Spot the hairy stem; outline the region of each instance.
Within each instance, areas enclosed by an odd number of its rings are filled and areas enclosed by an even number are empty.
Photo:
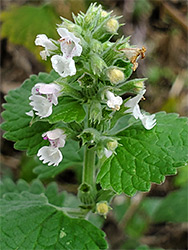
[[[82,183],[86,183],[92,186],[92,187],[94,186],[95,174],[95,149],[94,147],[90,148],[86,145],[85,147],[84,158],[83,168]]]

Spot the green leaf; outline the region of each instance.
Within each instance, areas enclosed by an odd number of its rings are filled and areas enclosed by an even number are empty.
[[[123,192],[131,196],[135,194],[137,190],[145,192],[150,190],[151,182],[160,184],[160,183],[164,182],[166,175],[172,175],[177,173],[176,168],[187,164],[188,160],[188,131],[187,118],[179,118],[177,114],[168,114],[161,112],[156,114],[157,124],[152,130],[146,130],[139,122],[128,128],[117,136],[122,139],[120,141],[121,146],[118,147],[115,154],[105,161],[98,175],[97,182],[100,182],[103,189],[109,189],[111,188],[118,193],[122,193]]]
[[[48,5],[38,7],[32,6],[23,6],[11,9],[7,11],[2,12],[1,19],[3,22],[1,33],[2,37],[5,37],[9,39],[9,41],[15,44],[22,45],[24,46],[32,52],[41,60],[39,53],[42,49],[34,44],[35,37],[39,34],[46,34],[49,38],[57,39],[58,35],[55,28],[57,23],[60,23],[60,19],[52,6]]]
[[[178,174],[175,176],[174,181],[174,185],[177,187],[182,187],[187,185],[188,181],[188,167],[183,167],[179,169],[178,170]]]
[[[104,238],[105,234],[100,230],[87,221],[83,219],[72,218],[66,215],[60,207],[57,207],[49,203],[47,197],[43,194],[37,195],[25,191],[20,194],[11,193],[5,194],[0,203],[1,205],[1,247],[6,250],[17,249],[29,250],[40,249],[53,249],[64,250],[71,249],[69,250],[80,249],[107,249],[107,244]]]
[[[83,148],[81,149],[80,150],[78,142],[72,140],[68,139],[70,140],[66,142],[65,147],[61,149],[61,151],[63,155],[63,161],[57,166],[59,167],[53,166],[49,166],[46,164],[41,164],[34,169],[34,173],[38,175],[38,178],[43,179],[52,178],[56,176],[56,175],[60,173],[65,169],[71,166],[81,166],[83,162]]]
[[[74,121],[79,122],[83,121],[83,120],[85,116],[85,112],[80,102],[76,100],[69,97],[60,97],[59,100],[58,105],[53,108],[53,113],[48,118],[44,119],[47,120],[51,123],[55,123],[61,121],[68,122],[72,122]]]
[[[170,193],[168,196],[163,199],[155,212],[152,217],[153,217],[154,222],[158,223],[163,222],[174,222],[179,223],[184,222],[188,222],[188,215],[187,210],[188,212],[187,193],[187,187],[185,187],[181,189]]]
[[[58,193],[58,187],[56,183],[54,182],[51,183],[45,188],[39,179],[33,180],[31,184],[29,185],[25,180],[21,179],[18,180],[16,184],[10,179],[8,178],[4,179],[0,183],[0,197],[2,198],[4,194],[9,193],[20,193],[24,191],[27,191],[33,194],[40,194],[44,193],[48,199],[50,203],[61,207],[65,200],[66,194],[65,192]]]
[[[7,131],[3,136],[8,140],[16,141],[15,148],[19,150],[27,150],[28,156],[35,155],[42,146],[46,145],[46,143],[43,139],[41,135],[46,131],[48,131],[51,127],[50,123],[40,121],[33,123],[35,124],[30,125],[31,117],[27,116],[25,113],[31,110],[31,106],[29,104],[29,97],[31,94],[31,90],[34,85],[41,82],[46,83],[50,83],[54,81],[54,80],[58,78],[58,74],[53,71],[49,74],[45,73],[41,73],[37,76],[33,75],[23,83],[21,87],[15,90],[11,90],[5,98],[7,102],[4,106],[5,110],[2,114],[3,119],[4,117],[5,122],[1,126],[2,129]]]

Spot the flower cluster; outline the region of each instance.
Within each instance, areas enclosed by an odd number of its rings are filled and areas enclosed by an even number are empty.
[[[64,111],[64,105],[59,108],[53,107],[59,105],[58,100],[59,97],[65,100],[72,100],[80,106],[82,106],[82,112],[86,113],[84,120],[79,119],[74,122],[65,124],[64,116],[58,115],[58,122],[62,123],[67,129],[70,138],[78,141],[82,145],[90,145],[95,147],[99,158],[105,157],[109,158],[115,151],[118,146],[117,129],[113,130],[113,126],[117,125],[120,118],[132,114],[135,119],[139,119],[147,130],[152,129],[156,124],[155,115],[149,115],[140,110],[139,103],[145,93],[144,79],[127,80],[138,66],[138,58],[144,58],[146,49],[132,48],[129,43],[128,38],[123,37],[115,42],[110,41],[111,37],[116,34],[119,27],[118,17],[114,16],[110,13],[103,11],[101,5],[91,4],[86,14],[80,13],[77,17],[73,15],[74,23],[63,18],[62,24],[58,25],[57,31],[59,38],[57,41],[47,37],[45,34],[38,34],[35,40],[35,44],[44,48],[40,53],[43,61],[50,57],[53,69],[59,74],[59,78],[50,83],[38,83],[33,86],[29,99],[32,110],[26,114],[33,117],[37,116],[48,121],[49,115],[54,127],[62,127],[56,122],[53,123],[52,115],[55,109],[68,114],[69,109]],[[65,131],[59,128],[47,132],[42,135],[44,139],[50,141],[50,146],[45,146],[38,150],[38,157],[45,163],[56,166],[60,163],[63,157],[59,148],[64,147],[66,138]],[[132,93],[135,97],[123,100],[122,95]],[[78,111],[72,110],[73,113]],[[126,128],[122,127],[121,131]]]
[[[80,39],[76,37],[73,33],[69,32],[66,28],[58,28],[57,31],[61,38],[57,41],[50,39],[45,35],[43,34],[39,34],[35,40],[35,44],[44,47],[44,50],[40,52],[42,59],[46,60],[48,56],[52,55],[51,60],[53,69],[61,76],[64,77],[75,75],[76,71],[75,63],[73,59],[73,57],[78,56],[80,56],[82,52],[82,47],[79,43]]]

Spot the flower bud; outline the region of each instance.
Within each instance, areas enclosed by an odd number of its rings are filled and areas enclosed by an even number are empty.
[[[115,140],[107,142],[106,147],[107,145],[107,149],[113,151],[118,147],[118,143],[117,140]]]
[[[93,205],[94,203],[95,198],[96,194],[96,192],[91,185],[90,185],[86,183],[82,183],[78,189],[78,196],[81,202],[85,204],[86,205]]]
[[[108,20],[106,24],[106,28],[109,33],[116,33],[119,27],[119,22],[114,18],[112,18]]]
[[[108,14],[108,12],[103,10],[101,12],[101,16],[104,17],[106,17]]]
[[[145,86],[143,79],[142,81],[139,81],[135,83],[135,88],[136,92],[139,92],[146,87]]]
[[[123,81],[124,81],[124,72],[116,68],[110,68],[112,69],[108,70],[107,75],[109,79],[112,84],[117,84]]]
[[[111,211],[111,208],[106,201],[103,201],[96,204],[96,213],[105,217],[106,219],[106,216],[109,211],[110,209]]]
[[[93,101],[90,108],[90,119],[91,121],[100,123],[102,116],[102,110],[100,102],[96,101]]]
[[[91,53],[91,67],[93,71],[94,75],[99,75],[103,70],[106,66],[106,64],[102,58],[100,58],[100,56],[94,53]]]

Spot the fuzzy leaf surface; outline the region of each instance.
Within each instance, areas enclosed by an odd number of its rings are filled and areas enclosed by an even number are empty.
[[[9,193],[20,193],[24,191],[27,191],[33,194],[40,194],[44,193],[50,203],[58,206],[62,206],[64,202],[65,198],[65,192],[58,192],[58,187],[56,183],[54,182],[49,183],[46,188],[43,186],[42,182],[38,179],[33,180],[31,184],[29,185],[25,180],[21,179],[18,180],[16,184],[9,178],[6,178],[1,181],[0,182],[0,198],[2,198],[4,194]]]
[[[53,108],[53,113],[47,118],[45,119],[47,120],[51,123],[55,123],[61,121],[68,122],[72,122],[74,121],[79,122],[83,121],[83,120],[85,116],[85,112],[80,102],[69,97],[61,97],[60,96],[58,105]]]
[[[36,249],[54,249],[61,250],[68,249],[72,250],[77,249],[106,249],[107,245],[104,239],[105,234],[100,230],[87,221],[83,219],[72,218],[68,216],[62,211],[60,207],[57,207],[49,203],[47,197],[43,194],[33,194],[25,191],[20,194],[10,193],[5,194],[1,200],[1,241],[1,247],[6,250],[17,249],[29,250]]]
[[[11,140],[15,142],[15,148],[19,150],[27,150],[28,155],[35,155],[40,148],[46,144],[41,135],[46,131],[48,131],[52,126],[47,122],[38,121],[31,125],[30,124],[32,118],[25,114],[27,112],[31,110],[31,106],[29,104],[29,96],[31,96],[31,90],[33,86],[37,83],[50,83],[59,77],[58,74],[53,71],[49,74],[45,73],[41,73],[37,76],[38,75],[33,75],[22,84],[18,89],[12,90],[9,93],[5,98],[7,102],[3,105],[6,110],[1,114],[5,121],[1,126],[2,130],[8,131],[3,135],[7,140]]]
[[[187,118],[179,118],[177,114],[166,114],[165,112],[156,113],[157,125],[151,130],[147,130],[138,122],[117,135],[122,139],[118,142],[123,146],[119,146],[116,151],[117,154],[112,156],[104,162],[96,180],[101,183],[103,189],[112,189],[118,193],[124,193],[131,196],[135,194],[137,190],[145,192],[150,190],[151,182],[160,184],[165,181],[165,176],[176,174],[176,168],[186,165],[188,162],[188,122]]]

